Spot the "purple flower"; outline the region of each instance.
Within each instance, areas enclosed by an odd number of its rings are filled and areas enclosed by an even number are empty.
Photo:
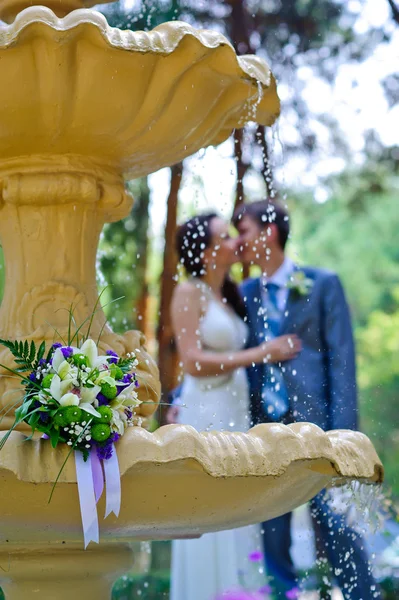
[[[113,450],[112,444],[117,441],[118,441],[121,436],[118,433],[114,432],[108,439],[104,444],[98,444],[96,449],[98,458],[101,460],[107,460],[111,458]]]
[[[61,347],[61,351],[65,359],[66,359],[70,358],[73,354],[73,348],[72,348],[68,346],[64,347]]]
[[[131,383],[133,376],[131,373],[128,373],[124,375],[121,381],[124,383]]]
[[[55,342],[52,346],[54,349],[55,351],[57,348],[61,348],[62,346],[62,344],[58,342],[56,344]]]
[[[259,562],[263,560],[263,553],[259,551],[253,551],[255,552],[251,552],[248,557],[250,562]]]
[[[28,377],[29,380],[33,382],[36,382],[36,373],[34,372],[32,372]]]
[[[286,595],[287,600],[297,600],[299,597],[300,591],[298,587],[296,587],[286,592],[285,597]]]
[[[45,424],[47,424],[50,418],[50,415],[46,412],[42,411],[44,412],[40,412],[39,417],[40,421]]]
[[[129,421],[130,420],[131,420],[133,416],[133,412],[130,410],[126,408],[125,410],[125,414]]]
[[[110,401],[109,400],[109,399],[105,397],[102,393],[103,392],[99,392],[96,397],[98,401],[99,405],[99,406],[108,405]]]
[[[43,359],[40,359],[39,364],[39,366],[43,366],[47,364],[45,360],[46,359],[41,358]]]
[[[257,591],[261,594],[265,595],[269,595],[272,593],[272,589],[271,586],[267,585],[264,585]]]
[[[139,383],[138,380],[135,380],[135,387],[138,388],[139,387]]]
[[[112,454],[112,445],[110,444],[106,444],[102,446],[97,446],[96,450],[98,458],[101,460],[107,460],[111,458]]]
[[[109,358],[108,357],[108,362],[111,364],[117,364],[119,359],[118,354],[111,350],[107,350],[106,353],[106,354]]]

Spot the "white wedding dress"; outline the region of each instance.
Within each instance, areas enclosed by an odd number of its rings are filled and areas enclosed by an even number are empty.
[[[207,534],[196,540],[177,540],[172,543],[171,589],[170,600],[213,600],[224,591],[242,588],[243,579],[250,583],[251,590],[255,591],[265,585],[265,578],[262,559],[257,563],[251,563],[249,556],[261,551],[260,526],[256,525],[237,529]],[[220,430],[247,431],[250,425],[248,384],[245,369],[241,368],[217,377],[199,377],[185,376],[181,396],[180,423],[192,425],[199,431]],[[204,296],[205,304],[199,330],[201,341],[203,348],[215,352],[225,352],[241,350],[245,346],[247,335],[247,325],[227,306],[222,305],[204,284]]]

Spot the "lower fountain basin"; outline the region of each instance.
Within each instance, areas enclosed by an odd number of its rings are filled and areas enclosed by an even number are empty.
[[[190,426],[173,425],[163,427],[154,433],[138,428],[131,428],[120,441],[117,447],[122,483],[122,508],[118,519],[112,515],[104,521],[105,501],[101,499],[98,506],[101,542],[128,542],[135,538],[140,540],[194,537],[210,532],[264,521],[285,513],[306,502],[325,487],[352,479],[379,484],[383,478],[383,467],[369,439],[359,432],[345,431],[324,432],[313,424],[297,423],[287,426],[276,424],[258,425],[247,433],[216,432],[200,433]],[[74,460],[72,454],[59,479],[52,500],[48,503],[51,490],[67,454],[67,448],[52,449],[49,442],[44,440],[26,440],[26,436],[17,432],[12,434],[0,455],[0,544],[61,543],[83,543]]]

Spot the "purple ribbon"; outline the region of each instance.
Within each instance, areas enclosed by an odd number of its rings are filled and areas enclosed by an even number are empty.
[[[90,453],[91,465],[92,469],[93,481],[94,490],[96,503],[98,503],[99,499],[100,499],[104,489],[104,477],[102,465],[100,460],[95,449],[93,448]]]
[[[118,518],[121,504],[121,480],[118,459],[114,444],[112,444],[112,454],[110,458],[103,461],[104,472],[106,485],[106,508],[105,519],[112,511]]]
[[[95,494],[94,487],[94,477],[92,469],[92,460],[84,461],[83,454],[79,451],[75,451],[75,461],[81,514],[84,536],[85,550],[91,541],[99,543],[99,529]]]

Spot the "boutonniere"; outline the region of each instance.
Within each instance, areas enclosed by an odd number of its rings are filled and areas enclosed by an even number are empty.
[[[287,284],[287,288],[294,291],[301,296],[305,296],[309,295],[314,285],[314,281],[306,276],[306,274],[301,270],[297,270],[293,272],[288,283]]]

